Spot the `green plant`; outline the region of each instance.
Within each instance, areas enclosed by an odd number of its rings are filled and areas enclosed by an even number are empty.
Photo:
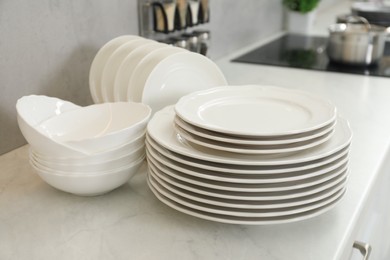
[[[302,13],[306,13],[312,11],[318,4],[320,0],[283,0],[283,5],[284,5],[289,9],[293,11],[297,11]]]

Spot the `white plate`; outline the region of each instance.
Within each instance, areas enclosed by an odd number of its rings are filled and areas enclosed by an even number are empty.
[[[267,184],[283,183],[302,180],[322,175],[334,170],[348,162],[348,156],[346,155],[339,159],[329,164],[307,170],[299,171],[282,172],[275,174],[276,173],[268,174],[235,174],[228,171],[224,172],[223,173],[191,166],[177,162],[166,157],[156,151],[147,143],[146,146],[150,158],[159,168],[163,169],[165,168],[170,171],[175,171],[196,177],[213,180],[236,183],[269,183]]]
[[[283,88],[264,86],[247,85],[245,86],[239,86],[219,87],[204,91],[200,91],[192,93],[180,99],[175,106],[175,110],[178,116],[183,120],[193,125],[206,129],[227,134],[262,137],[260,136],[276,136],[297,134],[315,130],[331,123],[336,117],[336,108],[328,101],[305,92]]]
[[[218,172],[240,174],[276,174],[294,172],[307,170],[333,164],[341,158],[346,157],[349,151],[349,146],[348,146],[333,154],[320,159],[302,163],[278,166],[278,165],[265,166],[257,165],[240,165],[216,163],[196,159],[178,154],[170,151],[160,146],[147,135],[146,138],[146,145],[153,148],[152,150],[158,153],[160,157],[164,157],[174,161],[175,164],[179,163],[198,168]]]
[[[336,122],[332,122],[332,123],[321,128],[317,130],[311,131],[301,134],[289,135],[277,137],[277,136],[266,138],[246,138],[237,136],[229,135],[211,131],[194,126],[182,120],[176,115],[174,120],[175,124],[179,126],[188,132],[194,135],[216,141],[234,144],[249,145],[276,145],[287,144],[306,141],[313,139],[326,134],[333,130]]]
[[[113,52],[108,59],[103,69],[101,81],[101,89],[102,97],[104,102],[114,102],[114,83],[116,74],[121,64],[126,57],[128,55],[136,48],[139,46],[142,46],[149,43],[152,43],[153,41],[145,39],[140,38],[140,39],[133,40],[129,42],[124,43]]]
[[[226,143],[205,138],[192,134],[186,131],[186,130],[175,124],[174,128],[180,136],[189,142],[198,145],[212,149],[229,152],[235,153],[246,154],[278,154],[278,155],[296,152],[314,147],[327,141],[332,137],[333,131],[329,132],[324,135],[305,141],[295,143],[272,145],[256,145],[234,144]]]
[[[321,192],[314,194],[310,196],[298,198],[299,199],[279,200],[270,201],[256,200],[252,201],[244,200],[229,199],[217,198],[199,194],[179,188],[168,183],[161,179],[151,171],[149,171],[149,181],[154,184],[159,185],[168,191],[180,197],[181,197],[198,202],[210,205],[223,207],[241,209],[274,209],[299,206],[315,202],[326,198],[334,194],[339,191],[345,187],[345,183],[341,183],[335,186]]]
[[[175,113],[173,107],[170,106],[156,113],[148,124],[147,131],[151,138],[160,145],[173,152],[186,156],[197,159],[211,162],[238,165],[282,165],[308,162],[326,157],[339,151],[350,144],[352,133],[346,120],[340,117],[337,119],[337,123],[335,127],[335,131],[331,139],[327,142],[313,148],[292,154],[281,158],[275,157],[271,157],[267,155],[255,155],[239,154],[219,151],[188,143],[179,136],[174,129],[174,121]]]
[[[118,81],[114,87],[114,99],[118,101],[127,101],[127,93],[129,86],[130,79],[135,69],[138,64],[146,55],[155,50],[163,48],[171,48],[169,45],[153,41],[153,42],[136,48],[129,54],[125,58],[122,62],[117,71],[116,79],[114,80]]]
[[[200,189],[204,188],[208,189],[212,189],[220,191],[250,192],[265,193],[268,197],[285,195],[286,196],[303,196],[320,191],[337,183],[346,175],[346,165],[342,165],[337,169],[323,176],[310,178],[302,180],[283,182],[275,182],[277,183],[268,182],[260,183],[262,182],[254,183],[236,182],[232,181],[228,182],[224,180],[215,180],[194,176],[180,172],[164,166],[161,164],[147,152],[147,158],[149,166],[152,170],[165,176],[170,176],[170,177],[188,184],[196,185]],[[292,197],[284,197],[288,199]]]
[[[173,177],[170,175],[166,174],[155,167],[154,169],[152,164],[149,164],[149,169],[152,169],[153,174],[168,183],[172,185],[181,189],[186,190],[198,194],[216,198],[230,199],[235,200],[249,201],[270,200],[268,201],[277,200],[290,200],[298,198],[305,198],[313,195],[328,189],[339,184],[344,178],[340,179],[339,176],[335,178],[335,182],[331,182],[335,185],[330,185],[326,188],[319,191],[315,191],[310,194],[299,196],[295,198],[289,198],[292,194],[285,191],[277,191],[279,196],[270,196],[269,192],[276,192],[274,191],[270,191],[265,187],[260,186],[252,190],[256,191],[250,191],[251,188],[246,185],[235,184],[231,184],[224,186],[221,186],[225,183],[219,182],[212,183],[207,181],[206,182],[202,182],[203,186],[184,181],[178,178]],[[239,189],[244,189],[247,190],[243,192]],[[265,193],[267,195],[268,192],[268,196],[264,196]],[[223,190],[218,188],[224,188]],[[234,190],[238,188],[238,191]],[[208,185],[211,187],[206,187]]]
[[[151,190],[157,198],[159,200],[168,206],[183,213],[196,217],[212,221],[223,223],[233,224],[248,225],[263,225],[276,224],[289,223],[293,222],[300,221],[318,216],[328,211],[333,208],[336,204],[344,196],[341,196],[335,200],[323,206],[316,209],[296,214],[286,216],[274,217],[258,217],[254,218],[242,217],[230,216],[210,213],[194,209],[183,205],[176,202],[161,194],[148,182],[148,184]]]
[[[170,48],[166,48],[152,51],[141,60],[134,70],[131,77],[129,82],[129,86],[127,94],[128,99],[137,102],[142,102],[142,95],[144,88],[146,82],[150,74],[158,64],[168,57],[177,53],[184,52],[189,52],[183,48],[175,47]],[[152,107],[152,110],[155,111],[155,108]]]
[[[99,103],[103,102],[101,90],[101,78],[103,70],[107,60],[110,56],[118,47],[127,42],[136,39],[140,39],[140,37],[131,35],[124,35],[113,39],[108,42],[99,50],[95,56],[90,68],[89,77],[89,84],[90,90],[94,103]]]
[[[174,104],[183,96],[192,92],[211,88],[216,86],[227,85],[227,82],[223,74],[215,63],[202,55],[191,52],[184,52],[172,55],[160,62],[153,70],[150,74],[144,86],[142,97],[142,102],[147,104],[152,107],[153,111],[157,111],[170,104]]]
[[[185,198],[179,196],[165,189],[160,185],[156,183],[152,183],[148,180],[150,185],[161,194],[178,203],[191,208],[205,212],[224,215],[242,217],[275,217],[296,214],[312,210],[323,206],[335,200],[341,196],[345,193],[345,188],[326,198],[315,202],[300,206],[291,207],[274,209],[238,209],[218,206],[202,203]]]

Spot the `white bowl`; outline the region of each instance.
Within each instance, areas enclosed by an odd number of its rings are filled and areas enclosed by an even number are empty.
[[[67,112],[74,111],[80,109],[81,107],[69,102],[57,98],[35,95],[28,96],[25,96],[19,99],[16,104],[17,116],[18,125],[27,142],[37,151],[42,154],[49,154],[52,156],[67,157],[84,156],[86,154],[65,144],[62,144],[54,140],[50,139],[45,135],[36,129],[36,126],[49,119]]]
[[[121,168],[131,164],[136,161],[141,157],[145,156],[145,147],[143,146],[136,150],[129,153],[124,156],[116,158],[111,158],[110,160],[102,161],[98,163],[94,163],[90,164],[86,163],[76,163],[78,164],[70,163],[67,164],[63,163],[59,163],[51,161],[42,160],[38,157],[35,156],[33,152],[30,152],[30,160],[33,161],[36,166],[44,170],[51,171],[62,171],[60,172],[75,174],[73,173],[90,174],[96,174]]]
[[[93,105],[76,110],[51,118],[40,124],[37,128],[47,136],[56,141],[70,146],[87,154],[92,155],[117,148],[126,143],[130,142],[144,132],[151,115],[151,111],[150,107],[142,103],[124,102],[118,102],[116,103],[106,103]]]
[[[31,152],[38,161],[49,162],[60,164],[96,164],[102,162],[111,160],[114,158],[120,158],[145,146],[145,133],[143,133],[130,142],[123,145],[116,149],[94,155],[88,156],[83,156],[74,158],[70,157],[69,158],[52,156],[45,154],[41,154],[32,148]]]
[[[47,183],[57,189],[74,194],[82,196],[92,196],[104,194],[115,189],[129,181],[137,172],[141,166],[144,160],[144,156],[132,164],[117,170],[107,172],[100,174],[84,174],[80,173],[70,174],[64,174],[60,172],[47,171],[37,167],[31,160],[30,163],[40,177]]]

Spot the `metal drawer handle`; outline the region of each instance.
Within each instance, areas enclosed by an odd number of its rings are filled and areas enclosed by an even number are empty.
[[[363,256],[363,260],[368,260],[372,249],[370,244],[358,241],[355,241],[353,245],[353,248],[355,248],[359,250]]]

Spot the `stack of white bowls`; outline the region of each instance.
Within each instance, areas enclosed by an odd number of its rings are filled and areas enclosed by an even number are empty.
[[[160,201],[177,210],[197,217],[220,222],[238,224],[271,224],[291,222],[310,218],[326,212],[337,204],[346,192],[348,173],[348,155],[352,134],[347,121],[339,116],[334,105],[321,97],[305,92],[277,87],[248,85],[220,87],[192,93],[181,98],[175,106],[170,106],[156,113],[148,124],[146,140],[146,150],[149,170],[148,175],[149,186]]]
[[[155,112],[168,105],[176,103],[179,98],[192,92],[202,90],[221,85],[227,85],[226,79],[216,64],[205,56],[180,48],[137,36],[129,35],[125,35],[113,39],[105,44],[97,53],[91,65],[89,77],[89,85],[91,94],[95,103],[127,101],[140,102],[147,104]]]
[[[145,147],[144,143],[146,126],[151,115],[151,110],[149,106],[140,103],[128,102],[106,103],[84,107],[56,98],[44,96],[31,95],[20,98],[16,104],[19,126],[24,137],[31,146],[30,153],[30,163],[42,179],[52,186],[63,191],[79,195],[89,196],[103,194],[112,190],[126,183],[137,171],[142,164],[145,156]]]

